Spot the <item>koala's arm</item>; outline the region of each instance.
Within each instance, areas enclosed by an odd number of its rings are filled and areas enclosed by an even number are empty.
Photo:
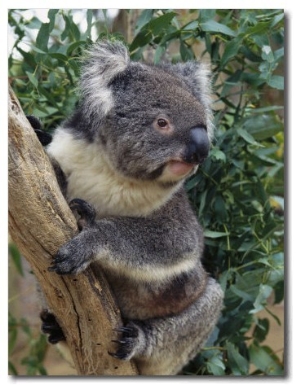
[[[164,278],[192,268],[199,259],[202,249],[202,231],[189,206],[186,195],[180,190],[164,208],[148,217],[113,217],[95,221],[91,218],[86,226],[83,226],[82,231],[69,242],[60,248],[50,270],[55,271],[59,274],[80,273],[92,262],[98,261],[103,266],[130,276],[145,278],[149,276],[160,276]]]

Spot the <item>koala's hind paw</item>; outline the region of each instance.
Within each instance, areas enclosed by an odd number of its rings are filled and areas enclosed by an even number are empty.
[[[122,333],[122,335],[120,339],[116,340],[112,340],[112,342],[116,342],[119,346],[116,352],[114,353],[108,352],[109,354],[115,358],[125,360],[129,360],[135,355],[136,349],[138,343],[139,329],[132,324],[134,323],[130,323],[125,327],[121,327],[115,330],[118,332]]]
[[[49,334],[48,339],[49,343],[54,344],[55,344],[66,339],[63,332],[61,328],[56,320],[55,316],[47,310],[43,310],[40,314],[40,317],[42,321],[42,324],[41,329],[43,333],[48,334]]]

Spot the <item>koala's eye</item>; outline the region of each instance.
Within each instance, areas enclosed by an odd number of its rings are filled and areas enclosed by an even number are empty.
[[[157,123],[160,128],[165,128],[168,124],[168,122],[164,119],[161,118],[157,120]]]
[[[169,134],[173,132],[173,127],[169,120],[167,118],[163,117],[158,117],[154,122],[154,128],[164,134]]]

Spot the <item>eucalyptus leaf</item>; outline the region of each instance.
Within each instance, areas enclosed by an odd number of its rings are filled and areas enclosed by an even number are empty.
[[[249,364],[246,358],[241,355],[238,350],[233,344],[228,342],[226,345],[229,364],[230,367],[234,375],[246,375],[248,372],[249,368]]]
[[[152,18],[153,14],[153,10],[151,9],[144,9],[141,13],[136,23],[136,32],[137,32],[142,28],[149,23]]]
[[[284,374],[282,366],[271,356],[266,348],[253,344],[251,344],[249,348],[250,359],[251,363],[261,370],[264,374],[271,375],[282,375]]]
[[[34,74],[30,73],[31,72],[26,71],[27,77],[28,75],[29,80],[33,85],[34,87],[38,87],[38,81],[36,77],[35,78]]]
[[[224,52],[221,58],[221,63],[220,63],[222,67],[226,65],[227,64],[229,60],[235,59],[236,56],[242,46],[241,44],[242,40],[243,39],[235,39],[226,44]]]
[[[22,276],[24,276],[24,274],[22,262],[21,255],[18,249],[14,243],[9,243],[9,253],[19,274]]]
[[[42,51],[45,52],[49,51],[48,50],[48,43],[50,35],[49,28],[50,24],[48,23],[43,23],[41,26],[41,27],[36,38],[36,47]]]
[[[148,24],[148,28],[154,36],[159,34],[169,27],[169,25],[176,15],[176,12],[168,12],[164,14],[163,15],[151,20]]]
[[[237,33],[225,25],[222,24],[217,22],[214,20],[208,20],[210,21],[200,22],[199,25],[203,31],[208,32],[221,33],[228,36],[235,37]]]
[[[274,88],[281,90],[284,90],[284,80],[283,76],[275,75],[273,75],[267,82],[270,87]]]
[[[219,232],[215,231],[205,230],[204,232],[204,236],[208,238],[218,238],[226,236],[230,235],[228,234],[230,233],[223,232]]]
[[[256,141],[252,135],[248,132],[245,130],[241,128],[240,127],[237,131],[237,132],[247,143],[252,144],[259,147],[262,147],[262,145]]]

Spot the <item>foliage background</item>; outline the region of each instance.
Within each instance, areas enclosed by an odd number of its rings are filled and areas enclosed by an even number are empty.
[[[284,10],[139,10],[121,11],[114,19],[108,10],[78,10],[57,10],[51,9],[45,22],[28,11],[10,10],[8,17],[14,40],[12,52],[9,57],[9,79],[26,113],[40,117],[46,130],[51,130],[71,113],[77,101],[76,82],[80,72],[80,58],[83,51],[92,41],[103,38],[121,39],[128,45],[132,59],[158,63],[163,60],[182,61],[198,59],[211,62],[216,132],[214,144],[210,157],[186,185],[192,203],[205,230],[206,242],[204,261],[208,271],[218,279],[225,292],[225,306],[217,327],[201,353],[184,370],[184,374],[241,375],[284,375],[283,352],[275,352],[263,343],[269,332],[269,318],[260,318],[260,310],[265,309],[270,312],[268,304],[282,302],[284,294],[283,218],[284,198],[283,62],[284,56]],[[32,347],[22,361],[27,374],[47,374],[43,364],[46,341],[33,333],[28,321],[18,319],[10,313],[9,343],[12,356],[20,333],[25,333]],[[10,254],[21,275],[22,264],[17,250],[11,244]],[[16,367],[11,358],[10,373],[18,374]]]

